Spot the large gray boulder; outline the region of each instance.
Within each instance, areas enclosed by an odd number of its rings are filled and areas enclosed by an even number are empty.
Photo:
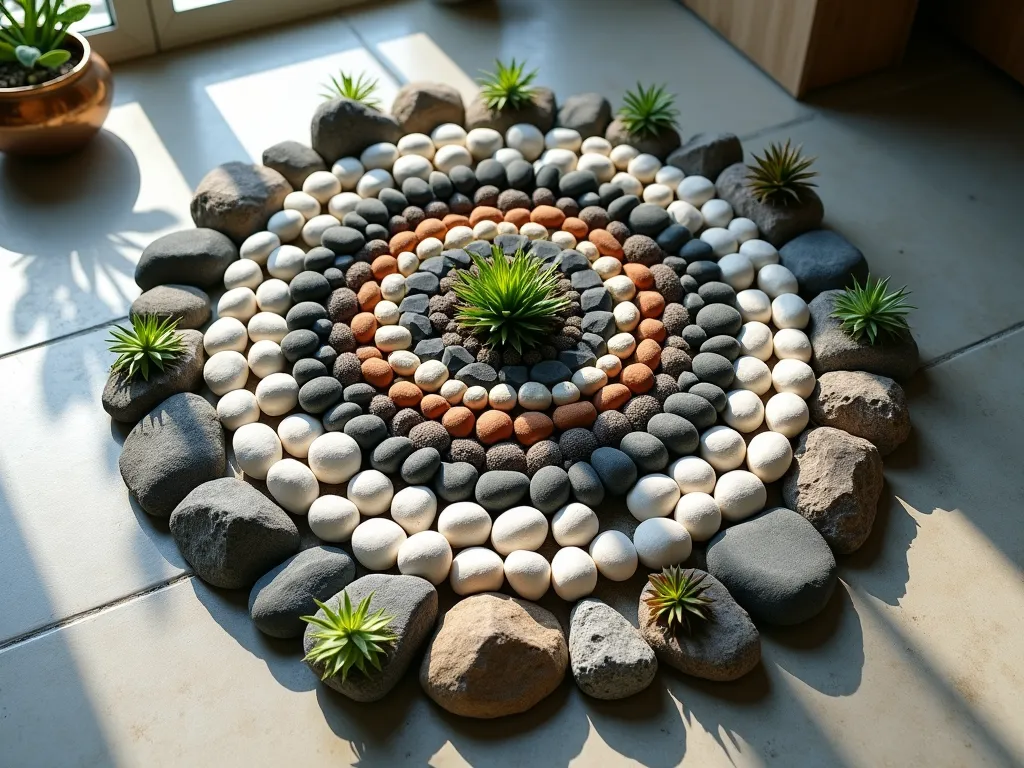
[[[556,114],[555,93],[548,88],[538,87],[535,91],[532,101],[519,109],[507,107],[499,112],[490,110],[479,95],[466,108],[465,127],[468,131],[477,128],[492,128],[504,135],[511,126],[520,123],[530,123],[545,133],[555,126]]]
[[[315,601],[325,602],[342,590],[355,578],[356,569],[354,560],[340,548],[327,546],[317,546],[304,550],[285,561],[260,577],[253,586],[249,598],[249,613],[256,627],[265,634],[280,638],[299,637],[307,625],[301,620],[302,616],[315,614],[318,609]]]
[[[438,126],[447,123],[462,125],[465,121],[465,109],[460,92],[452,86],[442,83],[418,81],[405,84],[397,93],[390,112],[404,133],[421,133],[429,135]]]
[[[190,393],[181,393],[172,396],[153,409],[134,427],[125,440],[119,460],[119,469],[127,488],[148,514],[166,518],[186,496],[199,485],[223,476],[226,465],[224,434],[215,410],[203,397]]]
[[[908,438],[911,430],[910,414],[903,389],[893,379],[860,371],[838,371],[825,373],[817,379],[816,387],[807,402],[812,422],[820,426],[834,427],[872,442],[882,456],[888,455]]]
[[[741,143],[736,135],[729,133],[697,133],[667,157],[667,164],[683,170],[686,175],[698,175],[714,181],[728,166],[743,162],[743,151]]]
[[[162,320],[167,319],[179,321],[177,327],[180,330],[201,328],[211,317],[211,305],[209,296],[202,290],[193,286],[172,284],[157,286],[141,294],[132,304],[130,310],[130,316],[152,315]]]
[[[919,354],[917,345],[911,333],[907,332],[896,338],[883,336],[873,345],[865,338],[854,340],[843,330],[839,321],[831,316],[834,309],[835,298],[843,292],[831,289],[820,294],[809,303],[810,322],[806,331],[813,349],[812,367],[818,376],[833,371],[863,371],[905,382],[919,368]]]
[[[252,486],[240,480],[224,477],[204,483],[193,490],[177,505],[170,517],[170,530],[179,549],[199,577],[211,585],[226,589],[248,588],[266,571],[294,553],[300,545],[298,529],[286,512]]]
[[[855,551],[864,543],[871,531],[883,485],[883,464],[877,448],[864,439],[830,427],[820,427],[805,431],[800,437],[794,453],[793,463],[783,479],[783,499],[787,505],[811,522],[837,554],[847,554]]]
[[[853,279],[864,285],[869,273],[869,268],[863,253],[841,235],[831,230],[812,230],[793,239],[779,250],[780,263],[791,271],[798,280],[801,296],[809,301],[825,290],[844,289],[853,285]]]
[[[614,146],[628,144],[634,147],[640,152],[654,155],[664,162],[670,154],[680,146],[681,140],[677,130],[670,128],[662,130],[658,135],[641,137],[631,133],[622,122],[620,118],[616,118],[611,121],[605,133],[605,138]]]
[[[824,213],[823,203],[811,189],[806,192],[799,203],[787,205],[761,202],[757,200],[748,185],[749,168],[739,161],[725,169],[716,180],[717,195],[731,204],[737,217],[748,217],[756,223],[763,239],[778,247],[807,231],[820,228]]]
[[[201,181],[196,190],[191,203],[191,215],[196,226],[214,229],[230,237],[236,244],[240,244],[251,235],[264,230],[271,216],[283,208],[284,198],[294,189],[281,174],[270,168],[260,165],[253,165],[235,161],[221,165],[209,172]]]
[[[584,693],[597,699],[610,700],[627,698],[645,689],[653,682],[659,664],[654,652],[636,629],[617,611],[596,598],[587,598],[578,602],[570,612],[569,651],[570,663],[575,681]]]
[[[395,119],[359,102],[344,98],[339,98],[323,102],[314,113],[311,125],[311,147],[328,163],[333,163],[342,157],[359,156],[364,149],[373,144],[383,142],[396,143],[403,133]]]
[[[301,189],[306,178],[314,172],[327,170],[326,164],[321,156],[310,147],[296,141],[288,140],[273,145],[265,150],[262,155],[262,164],[281,174],[294,189]]]
[[[173,395],[184,392],[194,392],[201,388],[203,381],[203,368],[206,360],[203,342],[203,334],[195,330],[180,331],[184,352],[176,359],[166,365],[164,372],[152,367],[148,381],[138,374],[130,380],[124,372],[111,372],[102,393],[102,404],[105,411],[116,421],[127,423],[136,423],[157,405]]]
[[[604,136],[612,117],[612,108],[610,103],[601,93],[583,93],[568,97],[559,107],[557,117],[557,126],[573,129],[579,132],[584,139],[593,136]]]
[[[159,286],[173,284],[205,288],[213,288],[219,285],[228,266],[239,258],[238,249],[230,239],[215,228],[201,228],[170,233],[157,239],[144,249],[136,266],[135,281],[144,292]]]
[[[695,570],[695,576],[704,573],[705,596],[713,601],[709,608],[710,620],[691,622],[689,631],[678,629],[670,630],[664,621],[659,620],[647,601],[654,589],[649,582],[642,591],[638,608],[638,622],[641,634],[657,655],[659,661],[689,675],[715,681],[729,681],[738,679],[756,667],[761,657],[759,633],[745,610],[736,602],[722,583],[710,574]]]
[[[837,567],[833,553],[823,538],[807,520],[789,509],[773,508],[753,518],[720,531],[709,543],[706,554],[707,571],[724,585],[733,598],[756,620],[778,625],[795,625],[812,618],[824,608],[833,592],[837,581]]]
[[[397,637],[381,661],[382,669],[367,676],[353,669],[344,682],[337,676],[327,678],[323,683],[349,698],[361,702],[377,701],[385,696],[399,681],[432,631],[437,617],[438,603],[437,592],[429,582],[419,577],[402,575],[370,574],[355,581],[325,603],[337,611],[342,600],[342,592],[347,594],[354,609],[365,598],[373,595],[368,608],[372,613],[382,609],[392,619],[389,628]],[[308,625],[303,636],[303,649],[308,654],[315,646],[317,642],[313,635],[318,630],[314,625]],[[321,679],[324,672],[322,665],[312,662],[306,662]],[[316,614],[323,619],[323,612],[318,610]]]

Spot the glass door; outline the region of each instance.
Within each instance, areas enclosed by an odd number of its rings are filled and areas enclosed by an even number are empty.
[[[73,26],[74,30],[87,36],[94,49],[110,62],[114,62],[155,53],[157,48],[148,7],[145,0],[82,0],[90,4],[91,10],[84,19]],[[75,4],[75,0],[68,0],[65,5]]]

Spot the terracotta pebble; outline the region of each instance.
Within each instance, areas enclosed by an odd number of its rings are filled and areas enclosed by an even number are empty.
[[[361,372],[363,377],[366,382],[375,387],[382,388],[389,386],[393,379],[394,373],[391,367],[387,362],[380,358],[370,358],[363,361],[361,365]]]
[[[552,434],[554,426],[551,418],[542,412],[526,412],[516,418],[513,425],[516,438],[523,446],[530,446],[547,438]]]
[[[381,290],[379,284],[373,281],[364,284],[358,291],[357,296],[361,309],[365,312],[371,312],[377,304],[381,301],[382,297]]]
[[[625,367],[621,375],[621,382],[634,393],[644,393],[650,390],[654,383],[654,375],[652,369],[645,364],[638,362]]]
[[[476,418],[471,410],[462,406],[456,406],[444,413],[441,422],[450,435],[459,438],[466,438],[472,433],[475,425]]]
[[[596,419],[597,413],[594,405],[588,401],[578,401],[578,402],[560,406],[555,409],[553,416],[554,423],[561,430],[565,430],[578,427],[590,427]]]
[[[617,410],[629,400],[632,394],[628,387],[620,383],[614,383],[605,386],[594,395],[592,401],[598,413],[609,410]]]
[[[371,269],[375,278],[378,282],[388,275],[393,274],[398,272],[397,261],[396,257],[389,255],[383,255],[376,258],[371,265]]]
[[[432,237],[443,241],[447,229],[441,221],[436,219],[426,219],[416,227],[415,233],[420,242]]]
[[[513,433],[513,423],[511,417],[503,411],[489,410],[482,414],[478,419],[476,425],[477,436],[481,443],[488,445],[510,438]]]
[[[661,347],[657,342],[652,339],[645,339],[638,344],[635,354],[637,364],[641,364],[652,371],[658,368],[661,358]]]
[[[635,263],[628,263],[623,266],[623,272],[629,277],[636,287],[638,291],[648,291],[654,287],[655,283],[654,277],[649,268],[643,264]]]
[[[470,226],[470,221],[469,217],[459,214],[449,213],[442,220],[442,222],[448,231],[460,226]]]
[[[357,342],[365,343],[372,341],[378,326],[377,320],[373,314],[369,312],[361,312],[354,317],[350,324],[353,335]]]
[[[657,318],[661,316],[664,310],[665,305],[665,301],[662,295],[655,291],[643,290],[635,298],[636,303],[640,310],[641,316],[645,318]]]
[[[401,381],[392,385],[389,391],[388,395],[398,408],[414,408],[418,406],[423,397],[423,393],[413,382]]]
[[[514,224],[517,227],[521,227],[525,224],[529,223],[531,214],[529,210],[524,208],[516,208],[508,211],[504,214],[504,221]]]
[[[596,246],[602,256],[611,256],[619,260],[623,260],[624,254],[623,249],[621,245],[608,231],[599,229],[590,232],[587,239]]]
[[[392,237],[389,242],[389,250],[392,256],[396,258],[401,252],[413,251],[418,242],[418,238],[414,232],[400,232]]]
[[[451,407],[449,402],[444,398],[436,394],[426,394],[420,402],[421,413],[428,419],[435,420],[442,418]]]
[[[561,226],[562,230],[571,234],[579,241],[587,237],[589,230],[587,224],[580,219],[575,217],[567,217],[563,222]]]
[[[497,224],[504,221],[503,214],[496,208],[489,206],[477,206],[470,215],[470,225],[474,227],[481,221],[491,221]]]
[[[653,318],[645,318],[640,323],[636,330],[636,336],[642,340],[652,340],[659,343],[665,340],[667,334],[664,325],[660,320]]]
[[[360,362],[370,359],[383,359],[383,354],[374,346],[363,346],[357,348],[355,353]]]
[[[566,218],[565,214],[559,209],[553,206],[542,205],[536,207],[530,214],[530,221],[541,225],[549,229],[556,229],[561,228]]]

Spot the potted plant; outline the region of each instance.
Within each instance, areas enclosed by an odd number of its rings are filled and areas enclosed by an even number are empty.
[[[65,8],[65,0],[13,0],[21,8],[18,16],[0,1],[0,151],[20,155],[38,155],[59,154],[81,148],[99,131],[110,109],[113,94],[111,72],[105,61],[93,51],[85,38],[69,30],[70,26],[88,15],[89,4],[80,4]]]

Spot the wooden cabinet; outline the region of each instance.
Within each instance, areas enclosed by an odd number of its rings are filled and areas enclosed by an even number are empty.
[[[1018,81],[1024,84],[1024,0],[936,0],[934,10],[947,30],[972,47],[991,62],[1005,71]]]

